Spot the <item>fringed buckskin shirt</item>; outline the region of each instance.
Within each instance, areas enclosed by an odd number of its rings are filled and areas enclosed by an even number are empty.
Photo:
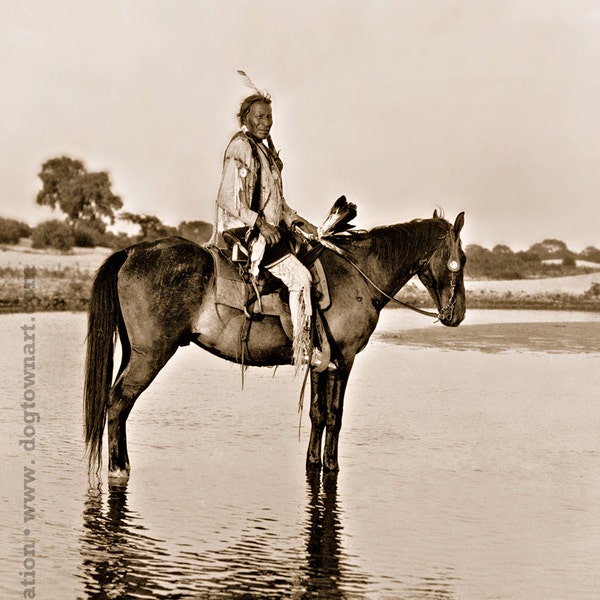
[[[253,227],[260,212],[268,223],[278,226],[282,220],[287,226],[291,226],[298,214],[286,204],[283,194],[283,188],[280,168],[278,164],[278,158],[267,145],[257,140],[250,140],[248,135],[243,129],[233,136],[225,152],[221,182],[217,198],[216,230],[220,233],[227,229],[246,226]],[[252,198],[260,169],[260,194],[258,210],[252,209]],[[256,150],[253,152],[252,143]]]

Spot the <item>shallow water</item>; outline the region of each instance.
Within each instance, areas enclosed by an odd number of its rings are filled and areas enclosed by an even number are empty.
[[[128,487],[109,490],[106,482],[90,486],[83,457],[81,407],[85,320],[83,314],[40,314],[35,316],[35,403],[41,421],[35,424],[35,449],[24,449],[23,366],[24,324],[32,324],[26,315],[0,316],[3,345],[2,375],[7,384],[0,411],[3,475],[0,485],[1,542],[0,597],[20,599],[34,575],[36,598],[222,598],[545,599],[595,599],[600,582],[600,407],[596,399],[600,382],[597,314],[496,311],[471,311],[463,327],[451,330],[400,310],[386,310],[370,345],[357,359],[348,389],[340,446],[341,473],[324,481],[307,479],[303,466],[310,424],[305,406],[299,438],[297,404],[300,385],[289,368],[249,370],[242,393],[238,368],[194,348],[182,348],[139,400],[129,420],[128,439],[133,471]],[[24,524],[24,468],[32,469],[34,493],[26,500],[32,519]]]

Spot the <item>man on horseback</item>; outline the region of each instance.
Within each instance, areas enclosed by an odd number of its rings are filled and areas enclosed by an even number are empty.
[[[294,254],[291,231],[294,226],[299,227],[309,235],[317,236],[317,228],[288,206],[284,198],[281,174],[283,165],[270,136],[270,130],[273,122],[270,96],[254,88],[256,92],[242,101],[237,115],[241,128],[230,141],[225,152],[221,182],[216,202],[217,206],[216,224],[213,241],[219,244],[222,233],[231,228],[248,227],[247,239],[250,251],[250,270],[253,277],[258,277],[260,266],[265,268],[284,283],[289,291],[289,301],[293,330],[293,352],[294,362],[298,367],[304,359],[319,360],[318,353],[313,354],[311,340],[311,320],[312,312],[310,272]]]

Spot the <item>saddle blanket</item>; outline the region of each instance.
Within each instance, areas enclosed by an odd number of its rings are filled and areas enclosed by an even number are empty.
[[[248,302],[256,295],[252,286],[245,281],[241,272],[241,267],[232,262],[228,256],[221,250],[215,247],[207,247],[214,259],[215,267],[215,285],[216,303],[244,311],[249,309],[257,311],[256,302],[248,307]],[[315,295],[320,309],[324,311],[329,308],[331,302],[325,273],[321,261],[318,257],[309,268],[312,276]],[[289,306],[282,300],[278,290],[260,296],[261,308],[260,314],[274,316],[289,317]]]

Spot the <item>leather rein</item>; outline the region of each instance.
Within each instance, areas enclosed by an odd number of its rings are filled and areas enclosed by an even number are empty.
[[[321,239],[319,242],[339,255],[363,277],[363,279],[388,300],[422,315],[439,320],[445,317],[447,313],[453,309],[456,298],[456,275],[460,268],[460,263],[458,260],[458,252],[453,249],[451,258],[448,262],[448,268],[451,272],[451,293],[449,301],[436,313],[418,308],[395,298],[384,291],[355,263],[349,258],[343,250],[328,240]],[[427,261],[426,266],[428,265],[436,251],[434,251]],[[453,239],[453,247],[457,248],[457,242]]]

